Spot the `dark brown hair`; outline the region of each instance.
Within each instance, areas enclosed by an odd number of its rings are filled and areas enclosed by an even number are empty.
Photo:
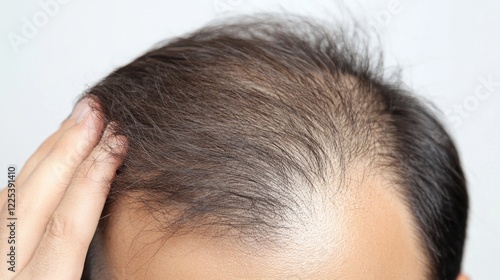
[[[319,189],[349,187],[344,175],[358,162],[369,162],[371,169],[388,175],[408,206],[414,218],[423,249],[428,254],[428,279],[454,279],[459,274],[465,237],[468,205],[466,184],[456,149],[448,134],[427,105],[415,98],[397,79],[385,77],[380,52],[371,52],[358,33],[338,26],[327,27],[311,19],[290,16],[262,15],[228,19],[163,43],[111,74],[89,90],[84,96],[94,98],[103,112],[106,123],[117,123],[116,133],[127,137],[129,143],[128,152],[112,185],[106,209],[121,197],[131,193],[140,193],[144,204],[153,211],[180,210],[177,219],[165,225],[165,233],[196,228],[217,228],[220,235],[238,232],[233,237],[261,242],[277,242],[286,236],[291,220],[309,216],[300,214],[313,209],[303,194],[315,192]],[[92,263],[88,258],[86,268]]]

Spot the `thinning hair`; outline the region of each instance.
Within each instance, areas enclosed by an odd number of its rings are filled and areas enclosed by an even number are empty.
[[[105,209],[127,194],[140,193],[143,203],[153,211],[176,209],[178,214],[174,220],[165,221],[165,233],[197,228],[217,229],[217,234],[239,233],[233,237],[263,242],[277,242],[286,236],[292,221],[301,221],[313,207],[306,198],[308,193],[321,193],[321,189],[337,189],[349,187],[345,175],[356,164],[367,161],[370,169],[387,175],[403,199],[412,215],[423,251],[428,257],[428,279],[454,279],[460,271],[466,228],[468,201],[465,179],[456,149],[450,137],[428,105],[418,99],[396,78],[385,75],[380,52],[373,53],[358,35],[341,26],[327,26],[311,19],[289,16],[261,15],[234,18],[212,24],[189,34],[162,43],[125,66],[116,70],[83,95],[94,99],[103,114],[105,123],[115,122],[115,134],[124,135],[128,140],[128,151],[112,185]],[[100,226],[105,228],[105,210]],[[88,256],[85,272],[91,263]]]

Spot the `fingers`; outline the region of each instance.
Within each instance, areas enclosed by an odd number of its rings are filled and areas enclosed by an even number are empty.
[[[69,118],[63,122],[60,128],[46,139],[37,149],[33,155],[32,154],[23,167],[16,180],[20,186],[32,172],[35,168],[49,152],[55,143],[66,130],[76,124],[75,119],[73,118]]]
[[[88,99],[86,100],[84,99],[76,105],[70,117],[65,120],[61,125],[59,129],[50,136],[42,143],[31,157],[27,161],[18,175],[16,181],[18,185],[22,185],[28,176],[32,173],[35,168],[46,156],[49,152],[53,146],[65,131],[70,128],[76,124],[78,119],[83,118],[86,112],[85,103]]]
[[[84,103],[80,102],[75,107],[71,116],[64,121],[61,125],[59,129],[47,138],[37,149],[33,155],[31,155],[16,178],[16,185],[21,186],[34,169],[40,162],[48,153],[54,144],[65,131],[76,124],[76,120],[81,116]],[[7,191],[5,187],[0,193],[0,205],[2,205],[6,202],[7,196]]]
[[[54,275],[59,279],[79,279],[83,270],[84,261],[87,250],[97,226],[109,189],[110,184],[121,161],[120,157],[114,157],[112,153],[125,154],[126,139],[120,137],[112,136],[110,132],[110,126],[108,126],[100,142],[88,157],[79,166],[67,191],[59,206],[51,216],[42,239],[33,257],[28,265],[19,275],[20,279],[43,279],[39,275],[48,275],[52,280]]]
[[[103,126],[97,112],[91,110],[87,99],[80,106],[80,113],[73,119],[74,125],[63,131],[52,145],[46,155],[33,170],[22,185],[18,184],[17,215],[23,219],[24,226],[19,228],[17,234],[18,240],[22,240],[23,252],[18,258],[18,266],[21,270],[30,260],[42,237],[50,217],[58,206],[71,182],[78,167],[91,152],[99,140]],[[43,155],[43,149],[38,154]],[[35,156],[33,162],[37,161]]]

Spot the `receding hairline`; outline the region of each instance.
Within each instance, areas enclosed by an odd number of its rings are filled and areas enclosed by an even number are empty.
[[[317,87],[317,89],[336,91],[342,93],[339,89],[339,85],[353,84],[358,85],[361,91],[350,91],[359,94],[350,96],[345,94],[334,100],[340,106],[346,105],[344,114],[344,124],[338,118],[336,124],[341,124],[334,128],[342,130],[342,123],[346,130],[340,135],[345,138],[343,143],[328,143],[328,145],[338,145],[330,151],[323,151],[328,149],[321,141],[326,139],[316,139],[321,149],[311,154],[307,153],[308,146],[304,139],[293,139],[304,145],[298,149],[299,153],[304,153],[303,158],[312,160],[313,167],[317,158],[324,155],[336,157],[340,159],[336,164],[337,178],[342,178],[343,168],[348,169],[348,157],[354,157],[356,153],[364,155],[364,159],[388,159],[383,157],[392,151],[383,148],[391,146],[391,136],[397,136],[397,130],[392,126],[384,122],[391,122],[391,116],[388,112],[394,108],[384,108],[387,100],[382,100],[388,96],[377,95],[377,90],[384,90],[397,92],[404,95],[403,91],[396,82],[388,83],[382,76],[381,61],[377,62],[368,53],[364,53],[362,47],[356,46],[356,37],[350,38],[346,37],[345,30],[326,34],[324,29],[320,29],[307,35],[310,41],[304,40],[304,45],[298,48],[299,37],[306,35],[307,26],[313,27],[309,21],[300,21],[307,23],[300,33],[292,28],[287,27],[290,22],[284,23],[279,20],[271,20],[268,17],[267,21],[257,22],[251,20],[237,23],[208,27],[181,38],[171,41],[164,47],[160,47],[134,62],[140,68],[152,63],[161,69],[167,69],[172,72],[173,86],[178,86],[187,92],[196,88],[188,84],[194,82],[189,80],[187,85],[178,84],[189,76],[180,72],[176,74],[175,70],[184,71],[190,69],[202,81],[195,81],[193,85],[206,83],[210,77],[219,82],[214,89],[226,87],[226,92],[231,93],[227,88],[232,89],[233,81],[239,87],[248,89],[249,85],[240,81],[245,81],[243,74],[254,73],[249,77],[245,77],[254,85],[252,90],[260,90],[269,93],[275,93],[274,104],[282,98],[280,94],[285,93],[286,89],[295,82],[300,82],[304,77],[295,74],[290,69],[298,70],[305,75],[313,76],[309,83]],[[193,61],[190,67],[175,64],[175,60],[169,62],[168,67],[160,63],[166,57],[165,50],[172,56],[182,58],[183,54],[200,55],[210,57],[211,53],[225,55],[225,60],[208,60],[215,64],[203,65],[204,61],[200,59],[200,63]],[[280,54],[279,57],[286,57],[286,54],[294,51],[298,53],[297,57],[288,57],[290,61],[272,61],[268,64],[264,63],[253,65],[250,71],[246,70],[244,65],[237,61],[242,61],[259,63],[264,58],[272,58],[272,54]],[[303,116],[305,122],[300,125],[314,124],[314,114],[308,111],[310,105],[302,105],[303,112],[299,112],[296,117],[298,121]],[[394,159],[380,162],[378,170],[394,170]],[[283,83],[272,84],[268,78],[279,78],[281,74],[284,78],[294,77],[293,82],[289,83],[284,79],[278,81]],[[367,109],[385,111],[386,115],[381,117],[370,113]],[[229,69],[239,69],[241,73],[235,72],[237,78],[223,76],[233,72],[226,71]],[[358,107],[359,103],[355,102],[360,97],[369,97],[365,100],[364,106]],[[132,78],[145,90],[152,90],[136,78]],[[332,163],[323,159],[322,163],[316,166],[327,167]],[[264,76],[258,72],[260,66],[265,67],[267,76]],[[261,35],[254,37],[250,36],[252,31],[259,32],[265,31]],[[291,113],[287,110],[275,108],[272,112]],[[297,100],[308,101],[307,97],[296,95]],[[286,42],[296,42],[291,49],[287,48]],[[269,51],[261,48],[274,45],[276,47]],[[322,133],[321,126],[313,132],[317,135]],[[321,48],[334,47],[330,50],[315,49],[314,46]],[[215,104],[209,103],[207,108],[216,108]],[[373,125],[373,130],[367,130],[367,124]],[[245,33],[245,27],[255,28]],[[242,46],[242,42],[252,42],[247,46]],[[300,169],[299,173],[304,172],[305,176],[312,175]],[[197,53],[196,50],[204,50],[208,53]],[[264,86],[256,86],[257,82],[263,82]],[[316,109],[321,110],[321,104],[316,104]],[[301,102],[292,102],[287,105],[296,105]],[[234,62],[235,64],[223,64],[228,61]],[[212,71],[200,72],[201,69],[207,69]],[[288,143],[286,138],[282,138],[284,143]],[[325,61],[324,58],[330,58],[332,61]],[[256,103],[243,103],[250,106]],[[203,111],[190,111],[195,114]],[[212,42],[206,46],[201,43]],[[237,32],[243,32],[240,38]],[[316,88],[312,88],[309,93],[313,92]],[[330,104],[334,110],[336,105]],[[242,50],[249,51],[246,55]],[[100,100],[105,96],[99,95]],[[232,41],[236,45],[229,45]],[[342,141],[338,139],[331,139],[335,141]],[[293,150],[292,145],[287,148]],[[227,101],[225,98],[218,101]],[[304,66],[302,69],[296,65]],[[104,102],[109,105],[109,100]],[[266,42],[266,38],[272,40]],[[227,69],[217,73],[221,69]],[[325,78],[337,78],[321,80]],[[402,179],[396,182],[401,183]],[[89,94],[93,94],[92,89]],[[383,123],[381,127],[379,121]],[[371,145],[366,145],[368,141]],[[382,157],[372,157],[378,155]],[[327,41],[339,39],[336,41]],[[268,76],[273,74],[277,76]]]

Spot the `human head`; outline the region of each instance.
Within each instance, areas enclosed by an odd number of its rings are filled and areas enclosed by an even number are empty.
[[[277,265],[284,264],[281,277],[301,279],[325,274],[346,272],[331,277],[346,279],[361,275],[403,275],[384,261],[401,261],[401,267],[417,269],[406,279],[455,279],[460,271],[466,228],[468,201],[465,179],[454,144],[430,108],[411,94],[398,79],[385,77],[381,58],[373,55],[356,34],[344,28],[329,29],[309,19],[294,17],[275,19],[266,15],[239,18],[208,26],[185,36],[168,41],[115,71],[89,90],[84,96],[95,100],[103,114],[105,123],[116,122],[116,133],[128,137],[128,152],[113,182],[103,216],[87,259],[86,267],[96,267],[99,254],[105,262],[120,245],[127,249],[130,244],[117,244],[112,235],[123,230],[124,218],[114,218],[125,212],[128,218],[146,222],[147,230],[135,232],[137,239],[155,235],[155,242],[142,245],[167,244],[172,252],[187,243],[210,243],[229,271],[232,265],[241,270],[241,263],[249,264],[248,277],[267,266],[259,261],[282,257]],[[291,268],[301,262],[291,256],[300,254],[312,271],[320,261],[324,274],[313,271],[300,275]],[[395,274],[377,274],[377,265]],[[361,262],[366,271],[354,275],[362,269],[352,262]],[[193,271],[200,265],[193,260]],[[371,261],[366,252],[375,255]]]

